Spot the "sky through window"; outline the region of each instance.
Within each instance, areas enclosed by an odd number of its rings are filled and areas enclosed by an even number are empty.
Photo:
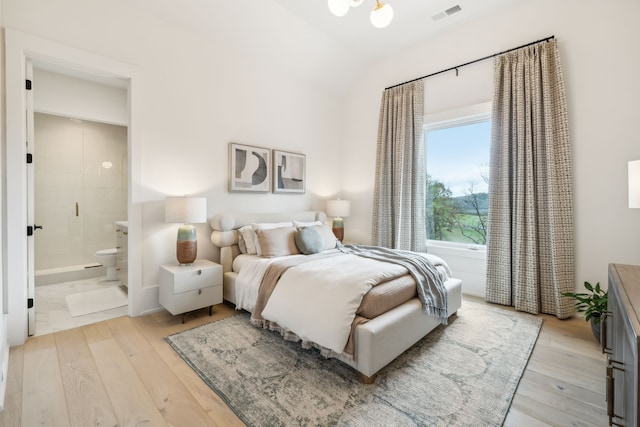
[[[488,193],[488,186],[483,177],[484,175],[488,180],[489,166],[491,126],[490,120],[481,122],[427,131],[427,172],[432,178],[441,182],[447,186],[451,192],[453,197],[463,196],[469,194],[472,184],[475,193]]]

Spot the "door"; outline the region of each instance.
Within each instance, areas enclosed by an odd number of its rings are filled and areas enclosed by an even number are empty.
[[[35,240],[33,235],[38,228],[35,223],[34,196],[34,165],[33,161],[34,155],[34,117],[33,94],[33,67],[31,62],[28,58],[25,63],[26,67],[25,73],[27,81],[25,85],[26,95],[26,127],[27,177],[27,241],[27,295],[28,335],[31,336],[35,334],[35,288],[34,265],[34,246]]]

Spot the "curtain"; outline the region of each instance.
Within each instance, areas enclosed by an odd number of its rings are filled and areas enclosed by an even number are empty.
[[[385,90],[381,102],[378,131],[376,173],[374,195],[372,240],[374,245],[403,250],[426,251],[426,227],[425,223],[426,179],[425,150],[423,138],[423,81],[421,80]]]
[[[486,299],[491,302],[513,306],[518,310],[535,314],[540,312],[554,315],[561,319],[569,317],[574,313],[574,302],[560,294],[574,291],[573,213],[572,198],[572,171],[566,99],[559,55],[555,40],[551,40],[514,51],[497,57],[494,64],[494,97],[493,104],[487,250],[487,282]]]

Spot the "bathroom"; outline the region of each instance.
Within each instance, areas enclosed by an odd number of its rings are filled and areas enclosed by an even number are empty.
[[[122,253],[126,254],[126,247],[122,247],[122,236],[127,234],[128,167],[127,152],[127,138],[126,115],[126,89],[101,82],[97,79],[87,79],[64,74],[43,64],[38,67],[34,63],[34,83],[33,206],[36,229],[34,235],[35,320],[35,335],[40,335],[127,314],[126,278],[117,272],[116,260]]]

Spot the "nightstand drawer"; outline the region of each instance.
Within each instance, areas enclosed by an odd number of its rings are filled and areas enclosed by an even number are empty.
[[[186,292],[202,288],[223,284],[218,280],[221,275],[222,268],[220,265],[215,267],[208,267],[203,269],[199,269],[174,273],[173,278],[174,282],[173,284],[174,292],[179,293]]]
[[[217,286],[212,286],[180,293],[174,295],[173,301],[166,305],[170,306],[165,308],[174,315],[214,305],[222,301],[222,285]]]
[[[181,293],[212,286],[222,285],[222,266],[206,260],[197,260],[194,264],[187,266],[171,266],[165,265],[160,271],[160,281],[163,285],[171,289],[172,293]]]
[[[221,265],[208,260],[198,260],[190,265],[162,265],[159,274],[159,303],[173,314],[179,314],[222,303],[223,297],[222,273],[223,269]]]

